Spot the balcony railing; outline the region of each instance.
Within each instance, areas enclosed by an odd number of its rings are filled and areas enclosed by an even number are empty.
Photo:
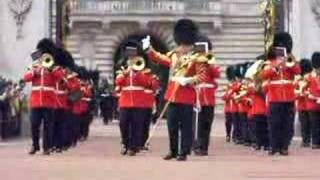
[[[221,14],[221,5],[219,0],[70,0],[71,13],[87,13],[110,14],[146,14],[201,14]]]

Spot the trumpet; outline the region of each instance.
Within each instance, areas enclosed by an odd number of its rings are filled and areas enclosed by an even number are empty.
[[[44,53],[41,57],[33,61],[31,65],[27,67],[29,68],[26,69],[31,70],[33,68],[41,66],[40,67],[48,68],[46,69],[51,69],[54,65],[54,60],[53,56],[47,53]]]
[[[138,56],[136,57],[135,57],[131,59],[128,60],[128,67],[136,71],[140,71],[144,69],[146,67],[146,63],[144,59],[142,57]]]
[[[295,57],[291,54],[286,58],[285,66],[290,68],[296,65],[297,61],[298,62]]]

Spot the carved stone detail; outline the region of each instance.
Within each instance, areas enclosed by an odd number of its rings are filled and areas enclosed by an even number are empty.
[[[314,13],[316,21],[319,27],[320,27],[320,0],[312,0],[311,4],[312,12]]]
[[[22,38],[23,36],[22,31],[22,27],[25,20],[26,16],[30,11],[32,7],[32,0],[10,0],[8,3],[9,8],[13,15],[16,22],[17,29],[16,38],[18,40]]]

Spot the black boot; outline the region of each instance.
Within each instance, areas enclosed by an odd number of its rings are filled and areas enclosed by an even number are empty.
[[[37,147],[32,147],[30,151],[29,152],[30,156],[31,155],[37,154],[35,153],[41,149]]]
[[[173,159],[177,157],[177,155],[172,153],[170,153],[163,157],[164,160],[169,160]]]
[[[187,159],[187,155],[186,154],[182,154],[177,156],[177,161],[186,161]]]

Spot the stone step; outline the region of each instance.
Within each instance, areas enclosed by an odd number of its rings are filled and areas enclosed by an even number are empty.
[[[262,20],[263,19],[259,16],[253,16],[247,17],[249,16],[243,16],[231,17],[226,16],[225,18],[224,16],[223,23],[232,24],[261,24]]]
[[[261,55],[261,53],[230,53],[226,54],[222,53],[222,54],[217,53],[216,55],[217,59],[224,58],[232,58],[236,60],[234,61],[239,60],[243,59],[242,58],[242,57],[247,60],[248,59],[255,60],[257,56]]]
[[[250,29],[251,28],[263,28],[263,27],[262,23],[249,23],[251,24],[247,23],[246,24],[242,23],[228,23],[224,22],[223,24],[223,28],[221,29],[226,29],[239,28],[243,29],[246,28]]]
[[[219,54],[230,53],[234,54],[235,53],[260,53],[264,51],[264,48],[262,47],[254,47],[250,48],[242,47],[216,47],[214,51],[217,55]]]
[[[225,41],[219,40],[221,41],[212,41],[212,43],[213,47],[217,47],[215,48],[222,47],[259,47],[264,46],[264,42],[263,41],[259,41],[251,40],[253,41],[248,40],[248,41],[246,40],[245,42],[241,41]]]
[[[250,35],[255,34],[263,34],[264,32],[264,31],[263,27],[259,28],[227,28],[222,30],[224,34],[246,34]]]
[[[245,43],[247,41],[258,41],[263,42],[264,40],[264,36],[259,34],[255,35],[248,35],[246,36],[238,34],[222,34],[218,36],[210,35],[209,36],[210,40],[215,41],[245,41],[242,43]]]

